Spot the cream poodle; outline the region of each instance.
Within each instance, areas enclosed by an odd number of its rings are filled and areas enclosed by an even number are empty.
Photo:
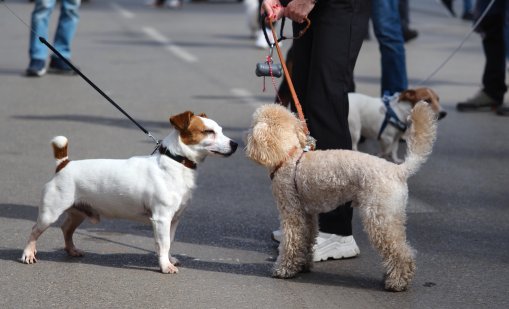
[[[371,242],[382,256],[386,274],[385,288],[392,291],[402,291],[406,289],[414,275],[415,270],[414,251],[406,240],[405,224],[406,218],[405,209],[408,198],[408,190],[407,179],[419,169],[431,152],[436,135],[436,115],[425,102],[419,102],[414,108],[410,117],[412,123],[407,141],[408,150],[404,163],[398,165],[368,154],[346,150],[332,150],[304,152],[306,136],[303,130],[303,123],[292,113],[280,105],[272,104],[261,106],[254,112],[252,126],[247,137],[246,153],[249,158],[268,168],[272,179],[272,188],[277,204],[283,236],[279,248],[279,254],[272,275],[278,278],[290,278],[301,272],[310,271],[313,259],[313,247],[318,230],[317,215],[334,209],[339,205],[353,200],[352,206],[359,208],[363,224]]]

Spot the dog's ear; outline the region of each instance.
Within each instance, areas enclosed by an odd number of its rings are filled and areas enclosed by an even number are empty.
[[[295,127],[296,134],[300,144],[301,148],[305,148],[306,146],[307,140],[307,136],[305,132],[304,131],[304,124],[302,121],[298,121]]]
[[[254,161],[266,167],[274,167],[285,159],[287,154],[282,148],[282,143],[278,138],[276,133],[272,131],[272,129],[270,125],[264,122],[259,122],[252,128],[248,134],[247,140],[246,153],[247,156]]]
[[[201,113],[197,116],[204,118],[208,118],[206,114],[205,113]]]
[[[419,101],[419,100],[416,95],[416,91],[412,89],[409,89],[402,92],[401,93],[399,97],[399,101],[405,101],[410,102],[414,104]]]
[[[188,128],[190,123],[191,119],[194,115],[191,111],[187,111],[180,114],[176,115],[170,117],[170,122],[174,127],[180,131],[182,131]]]

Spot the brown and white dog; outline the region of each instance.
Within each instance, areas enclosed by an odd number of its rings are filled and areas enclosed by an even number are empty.
[[[238,144],[222,134],[222,128],[214,121],[202,114],[198,116],[188,111],[181,114],[170,117],[171,126],[169,135],[163,139],[159,151],[156,155],[132,157],[126,160],[103,159],[70,161],[67,155],[67,138],[60,136],[55,137],[52,141],[57,167],[55,176],[44,186],[37,222],[34,226],[21,258],[22,263],[32,264],[36,262],[36,242],[40,235],[66,211],[67,217],[61,227],[64,235],[65,249],[70,256],[82,256],[83,252],[77,249],[73,242],[73,232],[88,217],[93,223],[97,223],[101,217],[127,219],[151,224],[153,228],[160,268],[163,273],[175,273],[179,270],[174,266],[179,262],[169,254],[179,220],[191,197],[192,191],[195,187],[196,175],[196,165],[204,160],[207,155],[214,154],[229,156],[235,152]]]
[[[387,103],[389,108],[384,103],[382,98],[376,97],[372,97],[358,93],[349,93],[349,113],[348,120],[350,132],[352,140],[352,150],[358,150],[358,144],[361,136],[368,139],[379,140],[380,148],[379,156],[397,163],[404,162],[398,156],[399,141],[403,136],[409,124],[408,120],[412,110],[419,101],[424,101],[428,103],[439,119],[444,118],[447,113],[441,109],[438,96],[431,88],[418,88],[406,90],[391,97]]]

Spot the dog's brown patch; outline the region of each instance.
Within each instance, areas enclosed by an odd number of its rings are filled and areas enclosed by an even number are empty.
[[[95,224],[99,222],[100,220],[100,216],[99,214],[93,207],[86,203],[80,202],[75,202],[71,208],[76,211],[84,215],[90,219],[91,223]]]
[[[420,101],[424,101],[427,102],[435,113],[440,113],[439,97],[431,88],[423,87],[424,88],[409,89],[401,92],[399,99],[401,101],[406,101],[411,103],[413,107]]]
[[[69,163],[70,163],[70,160],[66,159],[65,160],[58,164],[58,167],[57,165],[55,173],[57,173],[61,170]]]
[[[206,134],[208,134],[207,129],[204,124],[199,117],[195,116],[192,112],[186,110],[186,112],[170,117],[170,123],[179,131],[182,142],[188,145],[193,145],[198,143],[205,138]],[[200,114],[200,117],[206,117],[206,114]]]

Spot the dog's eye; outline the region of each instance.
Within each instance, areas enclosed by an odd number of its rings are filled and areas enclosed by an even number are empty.
[[[432,102],[433,101],[429,98],[428,98],[424,100],[426,103],[431,104]]]
[[[214,134],[215,133],[214,130],[213,130],[207,129],[209,130],[204,130],[203,133],[206,134]]]

